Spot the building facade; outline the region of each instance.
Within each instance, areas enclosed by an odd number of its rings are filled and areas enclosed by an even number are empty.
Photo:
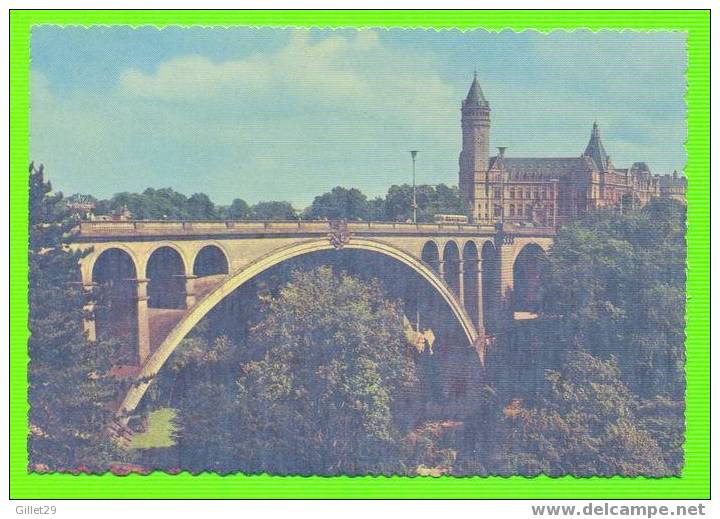
[[[630,207],[640,207],[656,197],[666,197],[685,202],[686,180],[675,172],[671,175],[653,175],[645,162],[637,162],[628,168],[617,168],[604,148],[597,123],[593,125],[588,145],[581,155],[573,157],[547,158],[517,158],[508,156],[505,147],[499,147],[496,156],[489,156],[490,128],[490,106],[475,75],[468,94],[461,104],[462,149],[459,159],[459,186],[465,200],[471,222],[489,224],[504,222],[526,225],[554,227],[596,208],[611,207],[621,210]]]

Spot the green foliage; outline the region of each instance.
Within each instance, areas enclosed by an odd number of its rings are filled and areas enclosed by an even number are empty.
[[[114,195],[111,199],[97,201],[95,213],[100,214],[109,214],[119,212],[125,207],[130,211],[134,219],[161,220],[205,220],[222,219],[245,220],[289,220],[296,219],[296,211],[289,202],[279,201],[271,201],[259,202],[251,207],[242,199],[234,199],[230,206],[224,207],[215,205],[205,193],[196,193],[188,197],[169,188],[154,189],[149,188],[141,193],[132,193],[124,192]]]
[[[244,200],[236,198],[232,202],[230,206],[225,209],[224,218],[232,220],[245,220],[250,218],[251,214],[251,209],[249,205]]]
[[[670,200],[655,200],[642,208],[621,214],[610,211],[596,211],[562,228],[543,268],[542,313],[538,320],[513,324],[504,329],[497,348],[489,354],[489,380],[498,390],[491,409],[479,413],[472,428],[473,444],[462,451],[456,469],[465,473],[540,474],[611,475],[615,474],[660,476],[680,473],[683,463],[684,411],[685,206]]]
[[[416,186],[417,218],[420,222],[431,222],[435,214],[466,214],[466,209],[459,189],[455,186],[449,187],[444,184],[440,184],[436,186],[426,185]],[[393,221],[406,221],[412,218],[412,186],[407,184],[393,185],[389,189],[385,199],[384,215],[383,219]]]
[[[79,256],[65,250],[62,240],[76,223],[68,217],[62,194],[52,194],[50,184],[44,181],[42,169],[30,169],[29,327],[31,334],[28,344],[30,358],[28,398],[30,403],[28,448],[30,471],[72,471],[83,467],[95,471],[104,470],[116,452],[105,431],[112,417],[110,403],[115,396],[115,382],[109,375],[113,352],[117,346],[111,342],[101,341],[91,344],[87,342],[82,325],[86,296],[81,287],[78,264]]]
[[[370,207],[366,196],[355,188],[348,189],[340,186],[337,186],[327,193],[316,197],[311,205],[305,212],[305,219],[329,219],[366,220],[370,214]]]
[[[496,413],[494,417],[500,421],[494,424],[496,444],[484,444],[479,461],[488,473],[506,475],[518,474],[535,475],[542,473],[554,476],[568,474],[579,476],[645,475],[658,477],[671,474],[672,470],[666,463],[660,445],[639,418],[639,401],[621,379],[621,372],[615,359],[604,361],[584,352],[572,352],[564,356],[562,366],[556,370],[549,370],[533,402],[514,401],[502,409],[502,417]]]
[[[623,215],[607,212],[596,212],[562,229],[558,236],[549,259],[549,272],[544,285],[544,312],[550,333],[559,341],[562,349],[584,348],[603,359],[613,355],[623,360],[621,365],[627,381],[642,397],[650,398],[657,394],[682,400],[684,391],[684,329],[686,248],[685,243],[685,207],[671,200],[655,200],[642,209]]]
[[[175,443],[174,438],[175,427],[173,423],[176,415],[175,409],[167,408],[162,408],[149,413],[147,417],[147,425],[144,431],[133,436],[127,448],[134,450],[172,447]]]
[[[100,214],[120,211],[126,206],[134,218],[139,219],[160,220],[164,219],[173,220],[192,220],[215,219],[220,216],[211,200],[204,194],[194,194],[190,198],[169,188],[156,189],[148,188],[142,193],[129,193],[125,192],[114,195],[110,200],[98,203],[96,210]]]
[[[296,212],[290,202],[282,201],[264,201],[256,204],[251,207],[250,215],[250,219],[255,220],[293,220],[297,219]]]
[[[237,198],[228,206],[217,206],[202,192],[188,197],[169,188],[154,189],[149,187],[142,193],[118,193],[108,200],[97,201],[95,213],[100,214],[111,214],[127,207],[134,219],[165,220],[201,220],[222,219],[245,220],[293,220],[297,218],[297,211],[289,201],[262,201],[250,206],[244,200]],[[357,188],[334,187],[331,191],[315,197],[312,205],[303,212],[303,218],[316,220],[329,219],[388,221],[405,221],[412,218],[412,186],[405,184],[400,186],[394,185],[389,189],[386,197],[380,197],[370,200]],[[436,186],[426,185],[417,186],[418,221],[425,222],[432,221],[435,214],[465,214],[466,210],[458,188],[440,184]]]
[[[395,399],[413,387],[416,381],[413,353],[403,334],[401,307],[387,300],[376,283],[370,285],[343,274],[338,276],[326,266],[294,275],[275,297],[268,297],[263,320],[253,329],[247,348],[260,353],[255,360],[244,361],[238,367],[236,383],[229,387],[216,384],[204,384],[188,393],[179,405],[180,441],[184,462],[193,471],[204,470],[315,474],[352,474],[386,472],[399,467],[398,443],[401,437],[393,418]]]

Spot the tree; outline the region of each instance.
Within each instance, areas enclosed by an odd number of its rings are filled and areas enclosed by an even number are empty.
[[[622,380],[616,358],[605,361],[584,352],[575,351],[564,356],[562,366],[556,370],[548,370],[544,380],[533,400],[527,402],[517,399],[504,407],[501,414],[494,414],[501,422],[495,426],[496,441],[483,444],[485,450],[475,449],[480,455],[480,462],[488,473],[506,475],[518,474],[531,476],[542,473],[554,476],[569,474],[580,476],[643,475],[657,477],[670,475],[672,471],[666,464],[661,447],[639,418],[639,401]]]
[[[394,422],[394,396],[411,389],[416,382],[413,351],[406,341],[403,330],[402,311],[398,303],[387,301],[377,283],[367,284],[345,274],[336,274],[326,266],[306,272],[296,272],[276,296],[267,296],[264,316],[242,349],[257,352],[255,359],[241,362],[236,383],[225,386],[232,396],[213,397],[213,414],[222,424],[222,434],[214,436],[218,422],[197,417],[207,405],[192,390],[179,404],[180,444],[188,459],[194,460],[191,470],[215,469],[294,474],[354,474],[402,471],[398,443],[402,437]],[[213,453],[223,453],[222,467],[218,469],[215,458],[207,458],[209,447]],[[203,386],[203,391],[215,394],[220,390],[214,386]]]
[[[440,184],[435,187],[435,199],[433,207],[431,209],[433,214],[456,214],[463,215],[467,213],[467,209],[463,200],[462,194],[457,186],[450,187],[444,184]]]
[[[483,416],[476,423],[474,458],[465,451],[466,467],[475,463],[485,471],[500,473],[546,473],[654,475],[679,474],[683,464],[684,412],[684,384],[685,207],[671,200],[655,200],[645,206],[619,214],[613,211],[596,211],[562,228],[543,267],[541,316],[536,320],[508,325],[488,358],[488,379],[498,390],[495,419]],[[500,440],[507,440],[490,461],[480,456]]]
[[[329,192],[315,198],[312,204],[306,211],[306,219],[332,219],[363,220],[368,218],[369,208],[367,197],[355,188],[348,189],[338,185]]]
[[[385,200],[385,214],[388,220],[395,221],[407,221],[412,219],[413,212],[412,209],[412,186],[407,184],[401,185],[394,185],[389,188]],[[430,186],[416,186],[416,199],[419,209],[427,207],[431,197],[430,192],[434,189]]]
[[[295,209],[293,207],[289,202],[283,201],[266,201],[264,202],[260,202],[252,206],[251,211],[251,218],[254,220],[293,220],[297,218]]]
[[[377,197],[368,201],[368,214],[367,219],[371,221],[387,221],[385,210],[385,199],[382,197]]]
[[[544,282],[544,314],[547,327],[545,337],[560,341],[562,349],[584,348],[603,359],[613,355],[622,360],[622,367],[627,383],[645,399],[661,394],[680,401],[684,394],[684,327],[686,251],[685,240],[685,207],[673,200],[655,200],[642,208],[623,215],[605,211],[598,211],[562,229],[557,238],[548,262],[548,274]]]
[[[188,197],[169,188],[154,189],[149,187],[142,194],[124,192],[116,194],[109,200],[99,201],[96,207],[98,214],[110,213],[120,211],[126,206],[135,219],[165,220],[200,220],[215,219],[220,216],[214,204],[206,194],[198,193]]]
[[[186,211],[188,219],[199,220],[210,220],[218,218],[218,213],[213,203],[206,194],[200,193],[195,193],[186,201]]]
[[[457,187],[449,187],[444,184],[440,184],[436,186],[424,185],[416,185],[416,202],[418,207],[417,214],[418,221],[425,222],[432,221],[435,214],[467,214],[462,197]],[[405,221],[412,218],[412,186],[407,184],[399,185],[394,185],[389,188],[385,201],[385,216],[388,220]]]
[[[29,468],[34,471],[71,471],[85,469],[99,472],[106,470],[109,462],[117,453],[105,430],[112,418],[110,403],[115,397],[115,382],[109,375],[115,343],[104,341],[88,344],[82,326],[86,297],[81,285],[78,265],[79,255],[68,251],[63,246],[63,241],[76,222],[70,219],[61,193],[53,194],[49,183],[44,181],[43,167],[36,169],[31,165],[30,181],[29,320],[30,337],[28,347],[30,358],[28,378],[29,417],[30,433],[28,440]]]
[[[236,198],[232,202],[230,206],[226,210],[226,218],[234,220],[244,220],[249,218],[251,214],[251,210],[249,205],[244,200]]]

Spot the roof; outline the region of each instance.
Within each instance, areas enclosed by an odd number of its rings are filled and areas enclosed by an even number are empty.
[[[687,178],[683,176],[677,176],[677,172],[673,172],[675,174],[671,175],[666,174],[659,177],[659,185],[664,188],[683,187],[687,187]]]
[[[463,104],[466,106],[489,106],[488,102],[484,96],[482,89],[477,78],[477,74],[476,72],[473,81],[469,90],[466,98]]]
[[[577,172],[585,172],[592,171],[593,167],[593,162],[586,157],[556,158],[517,158],[499,157],[495,156],[490,159],[490,169],[501,167],[510,174],[511,178],[522,179],[526,178],[531,179],[537,178],[544,179],[558,179]]]
[[[608,171],[608,156],[605,150],[600,137],[599,128],[597,122],[594,122],[589,142],[583,155],[592,158],[597,168],[601,171]]]

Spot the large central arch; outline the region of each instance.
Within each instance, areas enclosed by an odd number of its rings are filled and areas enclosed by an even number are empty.
[[[335,247],[327,238],[320,240],[309,240],[278,249],[256,260],[231,275],[219,286],[204,297],[186,314],[147,360],[125,396],[117,412],[117,416],[122,418],[136,408],[154,378],[185,336],[193,329],[202,318],[226,297],[243,284],[273,266],[298,256],[315,252],[331,250]],[[445,300],[461,326],[468,340],[469,345],[473,345],[477,337],[477,333],[473,323],[461,304],[446,285],[430,267],[408,253],[384,243],[370,239],[352,238],[343,248],[369,251],[382,254],[401,262],[416,272]]]

